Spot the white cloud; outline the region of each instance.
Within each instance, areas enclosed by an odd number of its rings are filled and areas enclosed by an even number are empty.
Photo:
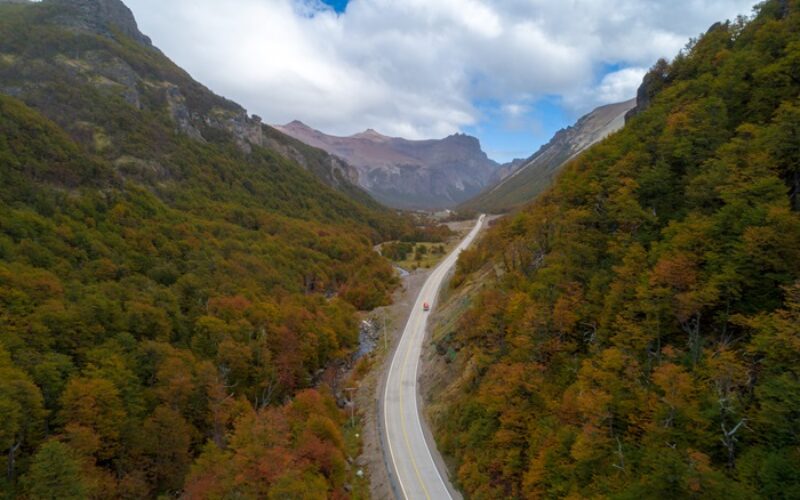
[[[578,110],[587,110],[604,104],[621,102],[635,97],[642,80],[648,69],[644,67],[631,67],[606,74],[598,84],[568,95],[564,96],[564,103],[569,109]]]
[[[508,118],[515,118],[519,117],[523,115],[528,111],[529,111],[529,107],[523,104],[515,103],[510,103],[502,106],[502,111],[506,114]]]
[[[514,124],[513,108],[545,96],[560,96],[571,112],[577,115],[597,105],[633,97],[644,70],[659,57],[670,57],[713,22],[749,12],[752,0],[509,0],[352,0],[345,14],[338,15],[315,0],[127,0],[143,30],[167,54],[213,90],[235,100],[274,124],[297,118],[326,131],[345,135],[371,127],[388,134],[418,137],[443,136],[482,120],[476,102],[495,102]],[[602,78],[596,72],[609,65],[623,68]]]
[[[641,82],[647,70],[646,68],[627,68],[622,70],[607,74],[596,88],[597,101],[605,103],[618,102],[633,97]]]
[[[503,128],[508,131],[520,131],[533,126],[532,124],[535,120],[528,116],[528,113],[532,110],[529,105],[521,103],[509,103],[501,106],[500,110],[503,118]]]

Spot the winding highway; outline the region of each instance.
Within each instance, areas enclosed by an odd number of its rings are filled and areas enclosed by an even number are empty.
[[[483,225],[486,216],[481,215],[473,229],[457,247],[428,277],[418,296],[393,357],[386,381],[383,402],[383,413],[386,444],[392,476],[399,485],[403,496],[410,500],[422,499],[435,500],[452,499],[454,490],[450,484],[445,471],[440,471],[431,451],[436,445],[427,441],[423,429],[418,403],[417,375],[421,352],[426,333],[428,313],[422,309],[426,302],[433,307],[445,277],[454,266],[460,253],[471,244]]]

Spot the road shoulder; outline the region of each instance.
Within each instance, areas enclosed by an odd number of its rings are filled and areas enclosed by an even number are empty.
[[[388,352],[382,343],[375,352],[373,365],[369,374],[363,379],[356,396],[356,403],[361,412],[363,424],[362,431],[362,453],[357,460],[358,465],[366,470],[370,478],[370,497],[378,499],[398,498],[389,477],[389,456],[385,451],[384,440],[382,397],[390,364],[395,350],[406,323],[420,290],[430,274],[431,270],[425,269],[416,271],[403,278],[403,285],[395,294],[392,305],[372,311],[368,316],[382,323],[384,314],[386,318],[386,325],[388,341]]]

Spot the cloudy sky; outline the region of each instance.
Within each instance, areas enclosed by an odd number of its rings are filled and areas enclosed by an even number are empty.
[[[217,93],[233,99],[271,123],[280,124],[297,119],[326,132],[345,136],[371,127],[384,134],[412,138],[438,138],[460,131],[478,136],[489,156],[499,161],[529,156],[558,130],[599,105],[632,98],[646,69],[660,57],[671,57],[714,22],[750,13],[753,0],[226,0],[127,0],[141,27],[166,54]]]

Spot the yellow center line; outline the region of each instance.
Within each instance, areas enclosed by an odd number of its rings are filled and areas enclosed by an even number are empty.
[[[404,330],[401,342],[407,340],[407,345],[401,370],[400,377],[399,397],[401,428],[406,447],[408,451],[410,461],[427,500],[431,500],[431,496],[423,479],[410,443],[404,409],[403,384],[405,377],[409,358],[412,350],[414,333],[419,331],[419,322],[422,321],[423,328],[422,333],[424,341],[425,330],[427,323],[427,314],[416,319],[416,324],[411,327],[409,339],[404,338],[406,333]],[[425,294],[428,284],[442,278],[433,279],[441,269],[450,269],[452,266],[449,261],[457,259],[460,251],[468,246],[464,242],[471,241],[479,231],[484,219],[483,214],[479,219],[477,224],[465,240],[459,245],[455,249],[431,274],[420,292],[418,300],[413,307],[416,308],[424,302],[420,299],[428,294]],[[399,483],[403,491],[404,496],[408,497],[408,493],[404,488],[399,465],[392,451],[392,446],[388,423],[388,417],[386,413],[384,415],[387,427],[386,432],[387,441]],[[443,486],[447,491],[447,485],[436,467],[435,463],[433,463],[434,469],[438,474]],[[387,379],[387,385],[385,390],[386,398],[384,405],[385,410],[388,404],[389,383]],[[389,381],[391,378],[391,374],[394,368],[394,363],[398,360],[397,355],[400,353],[395,353],[390,370]],[[416,367],[415,369],[415,380],[411,381],[414,388],[414,397],[416,397]],[[423,434],[423,443],[430,455],[430,450]],[[452,499],[448,491],[447,496]],[[438,294],[438,286],[436,289]],[[420,418],[418,414],[416,418]]]
[[[402,383],[405,379],[406,368],[408,363],[408,359],[411,351],[412,342],[409,342],[409,346],[406,351],[403,364],[401,371],[401,385],[400,389],[401,427],[406,445],[408,450],[410,459],[418,480],[424,492],[426,499],[430,500],[431,498],[424,481],[423,480],[412,449],[411,450],[410,440],[407,432],[404,408],[403,397],[404,392]],[[412,334],[416,329],[412,328]],[[416,383],[414,380],[414,387]]]

